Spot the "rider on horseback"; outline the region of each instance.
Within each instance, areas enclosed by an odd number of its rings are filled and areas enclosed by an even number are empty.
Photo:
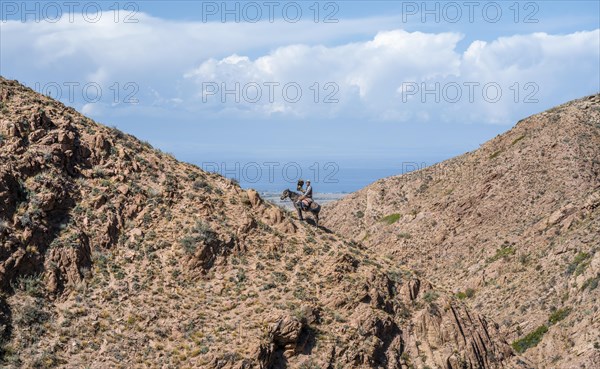
[[[302,194],[299,198],[297,204],[302,210],[306,210],[309,209],[312,202],[313,192],[310,180],[306,180],[306,189],[302,190],[302,185],[300,181],[298,190],[302,191]]]
[[[280,197],[280,200],[290,199],[294,205],[298,215],[298,220],[304,220],[302,213],[303,211],[307,211],[312,214],[315,224],[318,228],[319,220],[319,214],[321,210],[321,206],[316,202],[312,200],[313,192],[309,181],[308,180],[306,189],[303,189],[304,184],[304,180],[299,180],[296,189],[299,193],[287,189],[283,191]]]

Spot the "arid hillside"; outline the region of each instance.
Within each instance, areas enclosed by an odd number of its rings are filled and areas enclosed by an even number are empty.
[[[528,368],[498,332],[498,324],[467,308],[461,300],[416,276],[391,258],[377,255],[357,242],[350,242],[309,224],[296,221],[292,215],[261,199],[254,190],[243,191],[235,182],[181,162],[120,131],[97,124],[68,107],[12,81],[0,78],[0,285],[2,289],[0,304],[1,363],[6,368],[417,368]]]
[[[520,121],[514,128],[484,144],[477,150],[427,168],[404,175],[383,179],[324,208],[323,223],[335,232],[351,237],[367,246],[372,255],[379,254],[399,265],[413,269],[440,287],[451,290],[470,306],[497,321],[514,347],[539,368],[600,368],[600,314],[599,310],[600,252],[600,94],[573,101]]]

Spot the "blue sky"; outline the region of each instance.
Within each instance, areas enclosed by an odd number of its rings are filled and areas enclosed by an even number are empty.
[[[0,74],[55,96],[104,124],[117,126],[184,160],[196,163],[257,160],[337,163],[342,168],[400,168],[403,162],[434,162],[477,148],[480,144],[511,127],[519,119],[572,99],[600,91],[600,9],[598,1],[409,2],[405,1],[272,2],[270,9],[264,2],[227,2],[228,9],[234,9],[222,23],[223,2],[177,1],[120,2],[118,13],[114,2],[77,2],[70,13],[64,2],[28,2],[25,10],[20,2],[3,2],[0,11]]]

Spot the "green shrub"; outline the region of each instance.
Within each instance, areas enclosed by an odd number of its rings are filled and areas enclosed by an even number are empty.
[[[364,217],[364,213],[361,211],[357,211],[355,214],[356,217],[359,218],[359,219]]]
[[[184,248],[185,251],[191,254],[195,253],[196,250],[199,243],[210,244],[217,242],[218,240],[217,234],[211,229],[210,225],[202,221],[198,221],[191,231],[191,234],[184,237],[180,240],[180,242]]]
[[[194,189],[199,190],[204,190],[210,193],[212,192],[212,188],[209,183],[205,181],[200,179],[201,180],[196,180],[193,185]]]
[[[250,206],[251,204],[251,202],[247,193],[246,192],[242,192],[240,196],[241,198],[241,202],[243,205]]]
[[[568,316],[572,309],[570,308],[562,308],[564,309],[559,309],[552,313],[549,318],[548,320],[551,324],[555,324],[564,319]]]
[[[435,301],[439,297],[437,293],[434,291],[428,291],[424,294],[423,298],[426,302],[431,303]]]
[[[498,157],[503,151],[504,150],[501,150],[497,151],[490,155],[489,159],[494,159]]]
[[[21,290],[29,295],[33,297],[42,297],[44,294],[44,287],[41,274],[35,274],[37,275],[24,276],[18,277],[14,283],[12,283],[12,287],[15,289]]]
[[[513,349],[518,353],[523,353],[528,349],[537,345],[541,340],[544,334],[548,331],[548,327],[546,325],[542,325],[535,330],[524,337],[520,339],[513,342],[512,345]]]
[[[495,255],[490,258],[487,259],[488,264],[489,263],[493,262],[502,258],[507,258],[512,255],[514,255],[516,251],[514,247],[505,243],[498,249],[497,250]]]
[[[596,276],[588,279],[584,282],[581,288],[582,291],[588,288],[590,289],[590,291],[595,289],[597,288],[600,281],[600,274],[599,272]]]
[[[271,273],[275,281],[281,283],[286,283],[288,280],[288,278],[286,274],[284,273],[275,271]]]
[[[269,282],[260,287],[259,291],[264,291],[272,289],[277,287],[277,285],[275,283],[271,282]]]
[[[179,241],[182,245],[185,251],[189,253],[194,253],[196,249],[196,240],[194,237],[190,236],[186,236]]]
[[[568,266],[566,272],[569,275],[575,274],[577,276],[583,273],[587,267],[590,263],[590,254],[585,252],[579,252],[575,257],[573,261]]]
[[[460,299],[471,298],[475,295],[475,290],[471,288],[468,288],[464,291],[466,292],[459,292],[455,295]]]
[[[385,216],[380,221],[388,224],[389,225],[390,225],[396,222],[400,219],[400,214],[396,213]]]
[[[17,326],[29,330],[30,338],[29,337],[30,342],[34,342],[46,332],[46,329],[44,325],[51,317],[49,313],[43,310],[44,303],[42,299],[36,298],[35,300],[23,306],[17,311],[15,311],[14,322]]]
[[[514,140],[511,145],[514,145],[525,138],[527,136],[524,134]]]

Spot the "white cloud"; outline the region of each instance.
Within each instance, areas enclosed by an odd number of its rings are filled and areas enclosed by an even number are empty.
[[[267,49],[292,43],[332,42],[341,37],[372,34],[380,27],[393,24],[395,18],[372,18],[346,21],[334,24],[318,23],[303,21],[296,23],[276,22],[243,23],[198,22],[165,20],[142,13],[137,13],[138,23],[115,23],[111,17],[104,16],[96,23],[90,23],[77,16],[72,23],[66,15],[54,23],[9,21],[0,23],[4,68],[16,68],[17,61],[34,64],[40,68],[67,66],[89,72],[101,67],[115,73],[119,70],[129,73],[141,71],[145,72],[167,65],[175,68],[188,67],[199,61],[214,57],[221,57],[237,52],[250,52],[259,48]]]
[[[11,21],[0,25],[2,73],[8,77],[24,79],[28,82],[71,81],[100,83],[109,99],[103,103],[107,106],[113,105],[111,85],[116,82],[134,81],[139,88],[136,112],[145,107],[199,111],[207,116],[244,117],[292,116],[325,119],[361,118],[371,120],[410,121],[489,122],[508,123],[531,112],[599,89],[599,30],[560,35],[540,33],[503,37],[490,41],[473,41],[463,53],[459,44],[464,36],[455,32],[423,33],[394,29],[396,19],[390,17],[347,20],[336,24],[294,23],[207,23],[164,20],[141,13],[136,16],[141,21],[135,24],[117,23],[106,17],[97,23],[59,21],[55,23],[23,23]],[[238,82],[251,95],[256,82],[261,89],[263,99],[255,103],[234,103],[230,94],[225,104],[205,87],[207,82],[231,88]],[[496,103],[485,101],[481,88],[486,83],[497,83],[502,89],[502,98]],[[302,88],[302,99],[293,103],[281,97],[285,83],[296,83]],[[431,88],[440,83],[440,103],[435,103],[435,95],[411,91],[416,87],[422,90],[424,82]],[[443,98],[451,97],[457,84],[463,94],[457,103],[446,103]],[[523,100],[537,88],[538,104],[524,104]],[[468,100],[469,82],[478,83],[472,104]],[[274,103],[268,103],[269,83],[279,83],[274,89]],[[97,103],[95,108],[86,105],[86,112],[105,111]],[[290,88],[286,97],[290,100],[296,90]],[[336,103],[323,103],[327,98],[340,100]],[[516,83],[519,103],[514,103]],[[120,96],[125,97],[129,91],[121,90]],[[118,108],[129,108],[125,103]]]
[[[599,91],[599,30],[562,35],[538,33],[500,38],[491,42],[474,41],[463,54],[457,52],[457,44],[463,37],[456,33],[438,33],[432,34],[395,30],[378,33],[371,41],[351,43],[335,47],[296,45],[281,47],[254,60],[236,54],[220,60],[210,59],[185,76],[204,84],[215,81],[230,88],[237,82],[242,85],[253,82],[298,82],[309,96],[298,103],[290,103],[278,97],[287,108],[277,110],[304,116],[321,116],[325,112],[337,116],[402,121],[452,121],[510,123],[530,111],[533,105],[550,106],[568,99]],[[312,104],[313,93],[308,89],[315,83],[335,82],[339,88],[337,105]],[[263,107],[268,101],[244,104],[242,93],[242,109],[252,109],[259,113],[270,112]],[[233,99],[220,90],[211,98],[214,105],[228,105],[222,103],[223,97],[230,103]]]

